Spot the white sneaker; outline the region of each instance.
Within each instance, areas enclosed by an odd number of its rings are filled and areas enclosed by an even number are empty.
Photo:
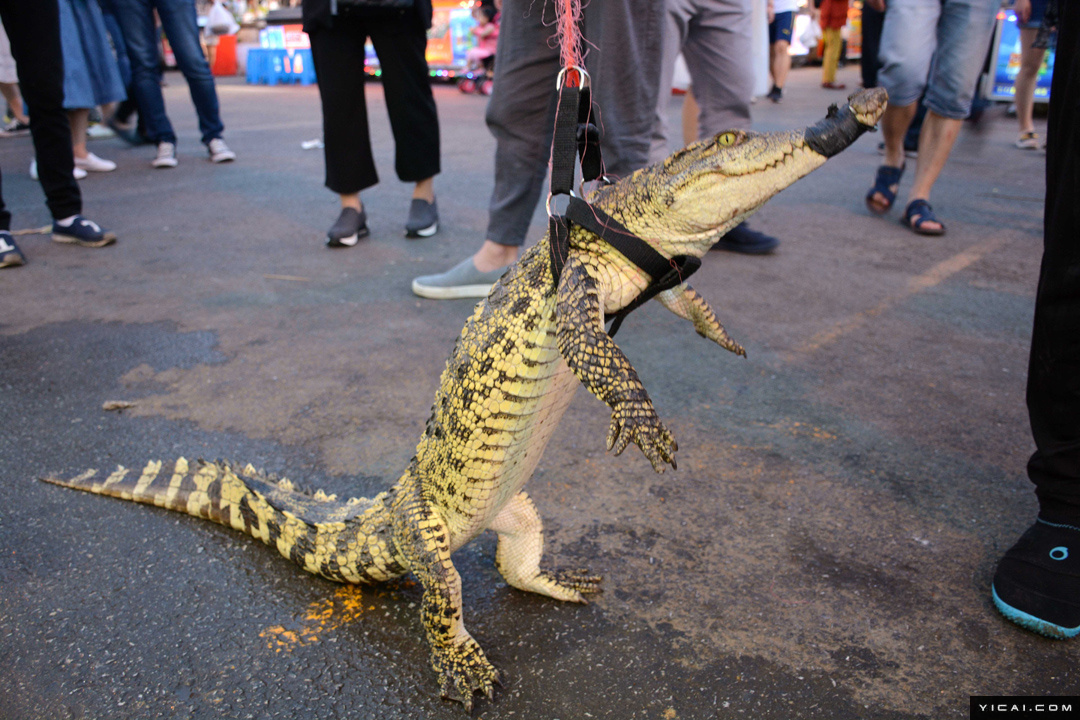
[[[152,166],[156,168],[172,168],[178,166],[178,161],[176,155],[176,147],[174,143],[168,142],[160,142],[157,147],[157,156],[152,162]]]
[[[207,143],[207,146],[211,161],[215,163],[221,163],[235,160],[236,156],[235,152],[231,151],[221,138],[214,138]]]
[[[75,157],[75,166],[86,171],[97,172],[109,172],[115,170],[117,166],[115,162],[103,159],[91,152],[84,158]]]
[[[86,179],[88,172],[77,166],[73,168],[73,177],[77,180]],[[36,159],[31,161],[29,171],[30,177],[34,180],[39,180],[39,178]]]

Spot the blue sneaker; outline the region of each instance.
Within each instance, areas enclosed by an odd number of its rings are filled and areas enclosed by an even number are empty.
[[[64,226],[55,220],[52,229],[52,240],[56,242],[79,245],[85,247],[103,247],[114,243],[117,239],[115,233],[103,229],[95,223],[77,214],[70,225]]]
[[[0,268],[18,266],[25,264],[25,258],[15,242],[9,231],[0,231]]]
[[[992,598],[997,609],[1009,620],[1029,630],[1053,638],[1062,639],[1076,637],[1080,632],[1080,527],[1053,523],[1038,519],[1007,552],[998,565],[992,584]]]

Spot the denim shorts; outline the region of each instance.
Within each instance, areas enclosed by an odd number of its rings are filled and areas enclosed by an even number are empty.
[[[900,107],[917,102],[925,91],[924,102],[929,109],[944,118],[963,119],[969,114],[979,75],[985,62],[1000,0],[891,0],[884,19],[879,56],[882,66],[877,81],[889,92],[889,102]]]
[[[791,42],[794,18],[795,13],[791,11],[775,13],[774,20],[768,25],[768,40],[770,45],[778,41]]]

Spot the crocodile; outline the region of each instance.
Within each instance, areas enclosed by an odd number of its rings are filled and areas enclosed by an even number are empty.
[[[71,479],[41,478],[57,484],[175,510],[230,526],[265,542],[309,572],[343,583],[373,583],[413,574],[423,588],[420,615],[443,696],[460,701],[470,710],[478,692],[490,698],[500,676],[463,622],[461,578],[451,559],[453,553],[487,528],[497,534],[496,567],[511,587],[579,604],[600,588],[601,578],[585,570],[548,569],[541,564],[544,543],[541,517],[524,488],[579,383],[612,409],[606,448],[618,455],[633,442],[658,473],[675,466],[676,441],[660,419],[633,366],[605,330],[605,319],[633,302],[650,284],[651,277],[594,234],[572,225],[567,253],[557,281],[547,243],[535,245],[510,267],[468,319],[447,364],[414,457],[395,484],[373,498],[341,500],[321,492],[303,492],[287,480],[227,462],[150,462],[138,473],[121,467],[104,478],[89,470]],[[819,166],[877,123],[887,102],[884,90],[864,90],[850,96],[844,107],[831,106],[827,118],[808,128],[786,132],[757,133],[732,130],[692,144],[663,161],[591,192],[586,200],[667,257],[704,256],[716,240],[781,190]],[[691,323],[700,335],[737,354],[745,351],[731,339],[704,298],[684,282],[657,294],[660,304]]]

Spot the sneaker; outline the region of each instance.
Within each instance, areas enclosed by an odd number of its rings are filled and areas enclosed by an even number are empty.
[[[1037,133],[1033,132],[1024,132],[1026,133],[1021,133],[1015,143],[1015,147],[1023,149],[1038,149],[1039,146]]]
[[[114,137],[116,134],[111,128],[98,122],[90,124],[87,129],[87,135],[88,139],[104,139]]]
[[[1021,537],[999,562],[992,584],[992,596],[995,606],[1008,620],[1034,632],[1053,638],[1064,639],[1080,635],[1080,527],[1047,522],[1040,518]]]
[[[178,160],[176,156],[176,147],[174,143],[170,142],[160,142],[157,146],[157,155],[152,162],[152,166],[156,168],[175,168],[178,164]]]
[[[775,103],[780,103],[782,99],[782,89],[774,85],[766,96],[770,100]]]
[[[16,119],[12,119],[4,125],[2,129],[0,129],[0,136],[7,137],[11,137],[27,135],[30,131],[30,127],[29,124],[21,122]]]
[[[741,223],[732,229],[713,245],[712,250],[723,250],[745,254],[756,255],[768,254],[774,251],[780,243],[778,239],[761,232],[750,229],[745,223]]]
[[[113,243],[117,240],[115,233],[103,229],[95,223],[77,214],[70,225],[64,226],[55,220],[52,229],[52,240],[58,242],[79,245],[85,247],[102,247]]]
[[[110,118],[107,122],[108,127],[114,132],[116,136],[133,146],[137,146],[149,144],[151,142],[139,133],[134,123],[126,124],[122,124],[114,118]]]
[[[369,235],[369,230],[366,225],[366,214],[362,209],[358,211],[352,207],[343,208],[337,220],[327,233],[327,247],[335,248],[342,247],[351,247],[356,245],[358,240]]]
[[[506,271],[506,267],[483,273],[477,269],[470,256],[453,268],[443,273],[415,278],[412,284],[412,291],[418,296],[433,299],[482,298],[487,296],[494,284]]]
[[[207,146],[211,161],[215,163],[220,163],[229,162],[235,160],[236,156],[235,152],[231,151],[221,138],[214,138],[207,143]]]
[[[89,152],[86,158],[75,157],[75,167],[92,172],[109,172],[115,170],[117,166],[115,162],[103,159],[97,156],[93,153]]]
[[[437,206],[434,200],[430,203],[422,199],[414,198],[411,202],[409,213],[405,226],[406,236],[411,238],[422,237],[429,237],[435,234],[438,228],[438,217]]]
[[[19,266],[25,264],[25,257],[16,244],[10,232],[5,230],[0,232],[0,268]]]
[[[73,176],[76,180],[80,180],[86,178],[88,174],[87,171],[79,167],[75,166],[73,169]],[[38,169],[36,159],[31,161],[29,172],[31,179],[35,180],[39,180]]]

